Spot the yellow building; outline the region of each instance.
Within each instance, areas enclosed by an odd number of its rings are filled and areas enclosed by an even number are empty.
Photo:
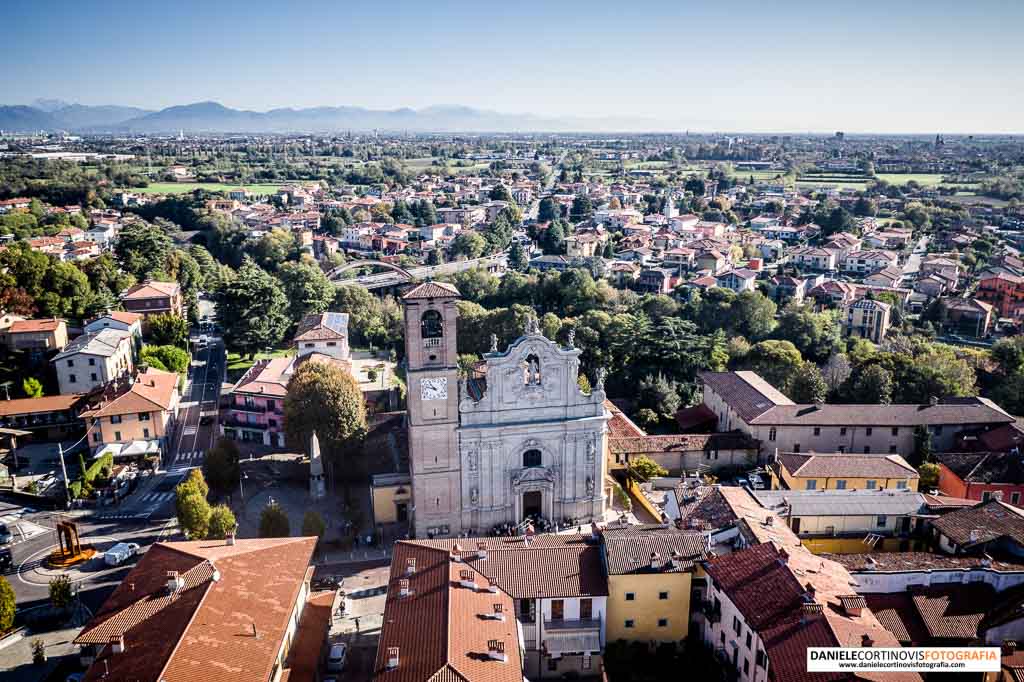
[[[779,453],[770,468],[772,489],[807,490],[875,490],[892,489],[917,491],[919,480],[918,472],[899,455],[883,455],[836,453]]]
[[[399,523],[408,523],[411,504],[411,480],[409,474],[379,474],[372,477],[371,490],[372,510],[375,524],[380,525]]]
[[[608,581],[608,598],[606,633],[607,641],[619,640],[664,643],[678,643],[686,639],[689,629],[692,579],[699,569],[698,562],[707,558],[707,540],[703,534],[672,529],[619,528],[606,530],[602,535]]]

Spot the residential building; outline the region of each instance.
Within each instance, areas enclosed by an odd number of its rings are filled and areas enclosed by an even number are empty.
[[[128,332],[133,336],[137,345],[141,346],[142,336],[142,326],[143,314],[120,311],[110,311],[87,323],[84,328],[84,333],[94,333],[108,328]]]
[[[608,606],[606,636],[608,640],[677,645],[687,639],[689,633],[693,577],[700,571],[697,563],[708,559],[708,541],[703,533],[665,528],[628,527],[610,528],[601,533],[608,584]]]
[[[982,501],[993,499],[998,492],[1004,501],[1019,507],[1024,499],[1024,460],[1018,450],[1006,452],[939,453],[933,456],[940,469],[938,488],[942,493],[954,497]]]
[[[716,279],[719,287],[729,289],[735,292],[740,293],[747,291],[756,291],[756,285],[757,273],[751,270],[743,268],[735,268],[716,275]]]
[[[83,682],[106,680],[137,680],[141,682],[195,682],[202,679],[215,679],[221,682],[280,681],[299,678],[313,680],[335,607],[336,591],[312,592],[310,585],[313,569],[310,565],[317,539],[313,537],[237,539],[232,535],[226,540],[205,540],[154,544],[147,550],[74,640],[82,649],[82,658],[90,663]]]
[[[873,250],[871,251],[858,251],[848,254],[843,261],[843,271],[862,274],[868,274],[889,267],[897,267],[899,262],[896,252],[881,250]]]
[[[780,547],[770,542],[763,542],[704,562],[707,584],[703,605],[706,622],[701,633],[703,641],[714,649],[719,660],[730,665],[737,679],[746,682],[801,682],[808,679],[805,651],[809,647],[860,647],[865,646],[898,647],[899,641],[883,627],[857,594],[851,577],[840,564],[817,557],[801,547]],[[854,673],[849,674],[850,679],[895,680],[921,680],[916,673]]]
[[[883,455],[809,452],[805,453],[784,452],[778,454],[770,466],[772,489],[817,491],[824,490],[917,490],[919,477],[916,469],[897,454]]]
[[[406,680],[449,679],[484,680],[514,678],[516,674],[534,679],[567,675],[601,676],[606,633],[608,591],[599,539],[592,535],[551,535],[400,541],[395,544],[383,623],[374,670],[374,681]],[[424,642],[436,642],[437,646],[424,646]]]
[[[648,293],[657,294],[666,294],[672,291],[679,280],[676,272],[669,268],[648,267],[641,270],[637,282],[637,290]]]
[[[999,271],[979,277],[976,295],[977,299],[993,305],[1001,317],[1016,319],[1024,315],[1024,277],[1009,272]]]
[[[67,324],[63,319],[54,318],[50,319],[14,319],[4,333],[8,349],[15,351],[51,352],[64,350],[68,343]]]
[[[315,353],[325,355],[346,362],[350,361],[350,355],[348,339],[348,326],[349,314],[343,313],[326,312],[309,314],[300,321],[292,342],[299,357]]]
[[[864,283],[873,286],[887,288],[898,288],[903,282],[904,277],[902,269],[898,266],[887,266],[879,270],[874,272],[864,278]]]
[[[801,269],[824,272],[835,270],[837,265],[837,252],[818,247],[803,246],[791,249],[787,251],[787,256],[791,262],[801,267]]]
[[[90,445],[99,450],[105,445],[116,443],[123,444],[141,441],[154,444],[160,452],[166,452],[176,421],[180,399],[178,387],[180,376],[176,373],[149,368],[137,375],[133,382],[113,382],[97,405],[83,412],[82,417],[90,421]]]
[[[33,441],[51,441],[76,439],[84,430],[84,424],[79,415],[84,406],[84,396],[79,394],[62,394],[62,395],[6,400],[0,401],[0,428],[28,431]]]
[[[844,336],[853,336],[867,339],[877,344],[882,342],[888,332],[891,325],[890,321],[891,309],[890,304],[870,299],[863,298],[846,306],[843,312],[842,325]]]
[[[987,336],[994,321],[994,309],[993,305],[977,299],[965,298],[946,298],[941,300],[943,316],[942,327],[945,332],[980,338]]]
[[[1017,561],[1024,559],[1024,510],[1003,502],[998,496],[975,506],[953,511],[934,520],[932,524],[939,549],[943,552],[956,555],[974,555],[1005,556]]]
[[[234,440],[280,447],[285,446],[283,404],[293,367],[293,357],[278,357],[258,361],[222,396],[220,425],[224,437]]]
[[[935,400],[926,404],[863,405],[796,404],[754,372],[704,372],[700,377],[703,384],[703,404],[717,416],[719,431],[740,430],[760,443],[762,457],[777,450],[785,452],[837,452],[912,455],[915,451],[915,430],[927,428],[936,451],[950,451],[960,433],[977,434],[1012,423],[1015,419],[989,400],[981,397],[957,397]]]
[[[809,550],[816,553],[825,552],[842,554],[863,552],[869,549],[880,551],[906,551],[912,548],[925,548],[928,544],[923,519],[933,513],[927,495],[908,489],[882,489],[875,478],[875,487],[862,489],[838,489],[834,488],[755,490],[751,493],[763,507],[776,511]]]
[[[781,307],[790,302],[801,303],[804,299],[807,288],[807,280],[784,275],[772,277],[768,284],[769,297]]]
[[[181,316],[185,314],[184,300],[180,285],[175,282],[147,281],[129,288],[121,297],[121,301],[125,309],[130,312],[140,313],[147,319],[153,315],[171,313]]]
[[[107,384],[115,379],[128,376],[133,372],[135,345],[131,332],[105,328],[97,332],[86,333],[77,337],[52,359],[56,371],[61,393],[86,393]]]

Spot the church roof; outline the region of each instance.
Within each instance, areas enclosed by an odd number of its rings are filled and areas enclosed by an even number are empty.
[[[451,297],[457,297],[461,294],[454,285],[444,282],[428,281],[414,287],[402,296],[403,300],[425,299]]]

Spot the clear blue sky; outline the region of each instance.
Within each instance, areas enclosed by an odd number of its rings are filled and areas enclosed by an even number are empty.
[[[1024,131],[1024,41],[1020,37],[1024,3],[1011,0],[808,2],[645,0],[439,1],[235,1],[5,0],[2,16],[8,29],[0,46],[0,100],[11,105],[45,97],[91,104],[127,104],[153,108],[212,99],[233,107],[261,110],[282,106],[353,105],[382,108],[459,104],[499,111],[593,118],[634,116],[692,129],[930,132]]]

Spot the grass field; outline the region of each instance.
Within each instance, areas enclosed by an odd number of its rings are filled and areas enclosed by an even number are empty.
[[[888,183],[896,185],[902,185],[913,180],[924,187],[933,187],[943,184],[944,175],[940,174],[912,173],[907,174],[897,173],[878,173],[875,177],[879,180],[883,180]]]
[[[217,183],[157,182],[149,184],[146,188],[133,188],[128,191],[145,194],[176,194],[192,192],[198,188],[212,192],[224,192],[241,187],[257,195],[266,195],[276,193],[282,184],[260,184],[242,185]]]
[[[226,365],[226,380],[230,383],[236,382],[258,360],[289,356],[295,352],[291,349],[275,350],[270,353],[256,353],[253,359],[246,359],[237,353],[228,353]]]

